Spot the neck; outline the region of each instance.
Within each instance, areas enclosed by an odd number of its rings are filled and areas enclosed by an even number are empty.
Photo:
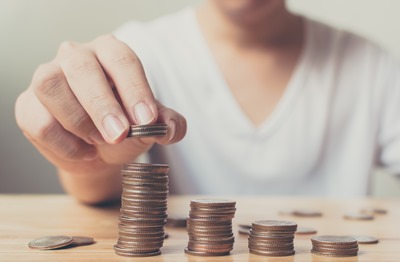
[[[231,19],[208,0],[197,9],[197,15],[200,26],[206,35],[223,43],[236,45],[242,47],[253,47],[260,46],[266,48],[270,47],[273,48],[297,45],[301,45],[303,38],[303,24],[301,18],[292,14],[284,7],[279,11],[264,17],[263,19],[252,24],[241,24],[231,20]]]

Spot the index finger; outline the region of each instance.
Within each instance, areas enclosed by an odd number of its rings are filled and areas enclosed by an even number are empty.
[[[148,82],[142,65],[140,60],[136,55],[133,50],[124,43],[118,40],[113,35],[99,37],[93,42],[96,55],[105,72],[113,81],[126,111],[130,117],[132,122],[136,124],[149,124],[155,122],[158,116],[158,112],[154,97]]]

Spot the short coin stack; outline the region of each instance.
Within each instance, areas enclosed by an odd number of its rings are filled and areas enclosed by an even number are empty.
[[[187,227],[189,238],[188,247],[184,250],[187,254],[199,256],[218,256],[229,255],[231,250],[233,249],[234,239],[232,228],[232,220],[235,214],[236,208],[235,209],[236,202],[227,200],[192,200],[190,204],[191,209],[187,221]]]
[[[294,241],[294,235],[297,229],[297,224],[293,222],[286,221],[270,220],[263,220],[259,221],[252,222],[252,227],[250,230],[248,241],[248,245],[250,253],[257,255],[270,256],[289,256],[295,254],[293,239]]]
[[[345,236],[319,235],[321,236],[315,236],[311,238],[312,244],[313,246],[311,252],[318,255],[337,257],[357,256],[358,252],[358,243],[356,239],[351,237]]]
[[[148,256],[157,255],[161,253],[160,249],[163,245],[165,235],[164,228],[166,222],[167,212],[168,178],[167,173],[170,168],[166,165],[161,165],[138,163],[126,164],[122,170],[122,182],[123,190],[121,198],[121,204],[118,242],[114,247],[116,254],[126,256]]]
[[[168,126],[166,124],[162,123],[156,123],[158,124],[142,125],[132,125],[129,130],[128,137],[147,137],[158,136],[162,136],[166,135],[168,130]]]

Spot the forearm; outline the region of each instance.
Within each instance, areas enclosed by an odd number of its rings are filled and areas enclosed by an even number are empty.
[[[81,202],[89,204],[98,204],[104,202],[111,201],[119,199],[121,192],[121,183],[120,166],[112,166],[95,173],[88,172],[82,173],[72,173],[61,170],[58,173],[63,187],[67,193],[73,196]]]

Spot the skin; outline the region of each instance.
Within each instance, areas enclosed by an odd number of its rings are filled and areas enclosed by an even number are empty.
[[[52,163],[57,167],[60,179],[65,190],[82,202],[92,204],[118,199],[121,192],[121,183],[120,170],[123,163],[132,161],[151,148],[154,143],[165,145],[178,142],[186,135],[186,122],[183,116],[171,109],[164,106],[154,98],[145,75],[140,60],[130,48],[110,35],[106,35],[84,44],[69,42],[62,43],[55,58],[51,61],[38,67],[28,88],[18,97],[15,108],[17,124],[33,145]],[[303,39],[303,27],[301,19],[287,12],[283,0],[210,0],[203,3],[197,10],[197,17],[202,32],[217,62],[224,77],[239,105],[252,123],[256,126],[260,125],[269,115],[281,97],[289,80],[301,52]],[[169,129],[168,134],[163,138],[125,139],[130,124],[147,124],[156,122],[168,123]]]

